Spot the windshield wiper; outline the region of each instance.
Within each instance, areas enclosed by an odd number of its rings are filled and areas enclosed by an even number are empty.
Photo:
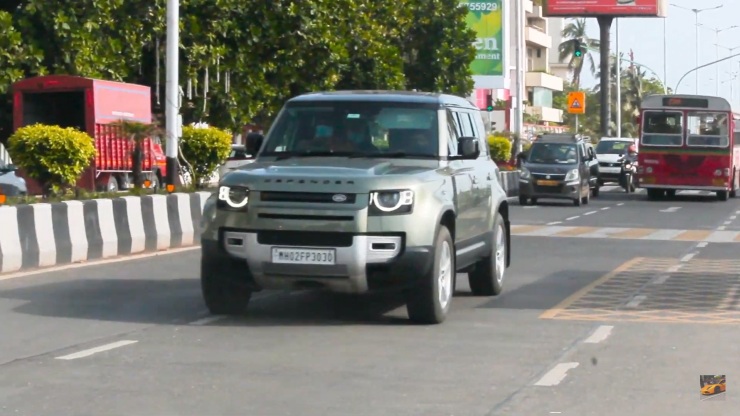
[[[318,157],[333,156],[346,157],[351,155],[355,153],[342,152],[320,151],[310,151],[293,152],[288,152],[277,156],[275,161],[288,159],[294,157]]]
[[[407,158],[431,158],[436,159],[437,157],[433,155],[412,153],[403,152],[399,151],[400,152],[390,152],[386,153],[382,152],[366,153],[359,153],[348,156],[351,158]]]

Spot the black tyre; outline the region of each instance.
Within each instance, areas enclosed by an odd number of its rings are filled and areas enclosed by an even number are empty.
[[[717,194],[717,198],[721,201],[727,201],[729,196],[729,194],[727,190],[723,191],[718,191]]]
[[[573,204],[578,207],[580,207],[582,204],[582,198],[580,195],[582,195],[582,189],[579,189],[579,195],[579,196],[574,199],[573,200]]]
[[[591,191],[593,192],[592,195],[594,197],[598,197],[600,193],[600,186],[598,185]]]
[[[433,264],[428,275],[424,276],[416,287],[406,291],[407,312],[411,321],[422,324],[438,324],[444,322],[449,311],[453,295],[456,271],[454,245],[450,232],[445,226],[441,225],[438,232],[434,247]]]
[[[250,300],[252,295],[252,290],[244,286],[233,282],[224,278],[218,273],[219,267],[215,265],[210,264],[215,267],[208,267],[210,262],[201,261],[201,288],[204,301],[210,313],[217,315],[240,315],[246,312]]]
[[[519,204],[523,206],[526,205],[527,205],[527,201],[528,201],[527,197],[523,196],[519,196]]]
[[[590,201],[590,189],[589,191],[586,195],[586,196],[581,198],[582,204],[584,205],[588,205]]]
[[[495,296],[500,294],[503,290],[503,286],[506,268],[507,245],[506,230],[503,217],[497,213],[494,225],[494,230],[493,243],[490,248],[490,255],[478,262],[475,266],[474,270],[469,273],[469,283],[472,293],[477,296]]]

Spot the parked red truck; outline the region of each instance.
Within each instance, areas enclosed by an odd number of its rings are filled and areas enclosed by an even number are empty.
[[[97,154],[91,165],[82,175],[77,184],[81,189],[115,191],[131,187],[133,183],[131,154],[133,147],[128,137],[122,135],[120,129],[110,124],[122,120],[151,123],[152,119],[150,88],[146,86],[65,75],[51,75],[24,79],[13,84],[11,88],[14,103],[13,112],[13,130],[37,123],[76,128],[87,133],[94,138]],[[155,185],[162,183],[166,169],[166,160],[159,138],[145,139],[143,153],[143,173]],[[29,194],[40,194],[41,187],[23,174],[27,181]]]

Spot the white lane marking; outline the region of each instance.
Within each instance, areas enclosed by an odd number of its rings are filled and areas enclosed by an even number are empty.
[[[541,379],[534,384],[536,386],[556,386],[566,377],[569,370],[574,369],[580,365],[576,362],[570,362],[568,363],[560,363],[558,364],[544,375]]]
[[[669,207],[669,208],[662,210],[660,210],[660,212],[667,213],[672,213],[677,211],[682,208],[680,207]]]
[[[581,216],[575,216],[567,218],[566,217],[566,221],[570,221],[578,218]]]
[[[133,344],[139,342],[134,340],[125,340],[116,342],[93,348],[81,351],[71,354],[63,356],[57,357],[55,359],[66,360],[70,360],[88,357],[94,354]]]
[[[582,214],[585,216],[586,216],[594,214],[598,212],[599,211],[591,211],[586,213]]]
[[[738,217],[735,215],[731,216],[729,218],[730,220],[734,220]]]
[[[687,262],[691,260],[696,254],[698,254],[697,252],[693,252],[688,254],[687,254],[680,259],[681,262]]]
[[[624,306],[631,308],[635,308],[647,298],[647,296],[643,295],[636,295]]]
[[[671,276],[668,274],[662,274],[664,275],[659,275],[654,278],[651,282],[651,284],[653,284],[657,285],[665,283]]]
[[[625,204],[623,203],[618,203],[617,206],[622,206]]]
[[[721,226],[717,228],[718,231],[722,231],[726,230],[726,226]]]
[[[611,208],[609,207],[605,207],[600,209],[603,211],[608,210]]]
[[[594,344],[599,343],[603,341],[608,338],[611,332],[614,327],[606,325],[600,325],[583,343],[590,343]]]
[[[666,270],[670,273],[674,273],[679,271],[683,266],[682,264],[679,264],[672,266]]]
[[[78,263],[55,267],[51,267],[27,272],[21,272],[4,275],[0,275],[0,281],[29,276],[47,273],[52,273],[72,269],[104,265],[115,263],[139,260],[152,257],[174,254],[200,249],[200,246],[194,246],[192,247],[188,247],[172,249],[162,251],[126,256],[83,263]]]
[[[701,242],[697,244],[697,248],[703,248],[707,246],[708,244],[708,242],[704,241],[705,242]]]
[[[737,302],[736,295],[739,289],[735,286],[730,289],[725,297],[720,304],[719,303],[718,309],[730,309]]]
[[[548,225],[548,226],[560,224],[563,222],[561,221],[554,221],[546,224]]]
[[[552,414],[560,414],[563,412],[554,411],[552,411],[548,413]]]
[[[640,238],[640,239],[653,240],[660,240],[667,241],[671,240],[676,236],[681,234],[687,230],[662,229],[664,230],[659,230],[652,233],[646,236]]]
[[[717,231],[713,232],[704,240],[710,242],[733,242],[738,234],[737,232],[726,231],[722,230]]]
[[[726,221],[722,224],[726,225],[730,225],[732,221]]]
[[[201,326],[209,324],[223,319],[227,317],[223,315],[215,315],[213,316],[208,316],[189,323],[188,324],[188,325],[195,326]]]
[[[740,215],[740,210],[738,210],[734,213],[737,215]]]

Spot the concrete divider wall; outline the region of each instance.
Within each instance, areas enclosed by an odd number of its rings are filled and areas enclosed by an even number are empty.
[[[131,196],[112,199],[101,199],[0,207],[0,273],[60,265],[186,246],[198,244],[200,233],[200,221],[203,205],[211,192],[198,192],[193,194],[178,193],[167,195]]]
[[[139,197],[130,196],[112,199],[100,199],[84,201],[70,201],[48,204],[44,203],[14,206],[0,206],[0,273],[54,266],[194,245],[199,243],[201,214],[205,201],[212,192],[198,192],[193,194],[178,193],[167,195],[154,195]],[[509,197],[518,195],[518,171],[510,172],[500,172],[500,182]]]

